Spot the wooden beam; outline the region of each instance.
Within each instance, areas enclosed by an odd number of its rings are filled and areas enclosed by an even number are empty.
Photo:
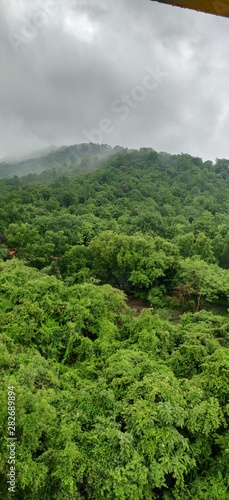
[[[190,9],[198,11],[216,15],[224,17],[229,17],[229,0],[151,0],[154,1],[158,1],[159,3],[163,3],[171,5]]]

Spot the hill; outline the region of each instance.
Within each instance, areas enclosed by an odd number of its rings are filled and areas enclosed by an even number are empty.
[[[0,440],[1,465],[0,472],[0,491],[5,500],[10,500],[14,491],[15,500],[76,500],[210,500],[227,500],[229,492],[228,431],[229,349],[229,160],[204,161],[197,157],[159,153],[148,147],[133,151],[123,150],[98,160],[91,156],[92,171],[87,171],[81,162],[81,172],[75,175],[75,167],[62,165],[56,177],[50,172],[0,180],[0,350],[0,426],[3,431]],[[72,149],[57,155],[72,158]],[[17,438],[15,444],[7,445],[7,438]],[[99,145],[88,145],[92,149],[98,154]]]
[[[36,151],[31,158],[25,159],[18,161],[17,160],[5,161],[0,162],[0,178],[9,178],[15,176],[21,177],[30,174],[38,174],[45,171],[53,170],[57,170],[61,168],[75,167],[79,166],[82,160],[88,159],[88,170],[92,169],[99,159],[105,158],[113,154],[122,149],[119,147],[112,148],[111,146],[94,144],[90,143],[91,144],[82,144],[70,146],[64,146],[57,148],[53,147],[47,148],[47,150],[40,153]]]

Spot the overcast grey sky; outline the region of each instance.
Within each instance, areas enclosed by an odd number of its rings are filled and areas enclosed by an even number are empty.
[[[0,88],[0,157],[24,153],[51,145],[60,146],[92,141],[134,148],[145,146],[171,153],[189,153],[204,159],[229,158],[229,19],[222,18],[172,7],[145,0],[0,0],[0,47],[1,65]]]

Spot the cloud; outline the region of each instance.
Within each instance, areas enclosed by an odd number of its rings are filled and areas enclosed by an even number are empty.
[[[219,157],[229,157],[228,145],[229,111],[228,98],[229,71],[227,62],[229,45],[228,36],[229,20],[195,12],[171,7],[146,0],[94,0],[45,0],[31,2],[27,0],[0,0],[0,49],[1,63],[0,96],[0,156],[19,154],[52,144],[61,145],[87,141],[85,131],[100,130],[103,123],[102,141],[112,145],[118,144],[130,147],[150,146],[156,149],[174,153],[185,152],[208,159]],[[152,76],[147,85],[158,83],[152,90],[144,88],[149,66],[154,75],[163,74],[159,82]],[[132,107],[123,102],[123,96],[131,96]],[[117,107],[124,104],[129,111],[117,112]]]

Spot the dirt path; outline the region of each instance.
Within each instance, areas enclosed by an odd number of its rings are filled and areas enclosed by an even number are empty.
[[[144,309],[148,309],[150,306],[150,304],[139,299],[129,296],[127,296],[126,303],[129,308],[134,309],[133,314],[134,316],[138,316],[141,312]]]

